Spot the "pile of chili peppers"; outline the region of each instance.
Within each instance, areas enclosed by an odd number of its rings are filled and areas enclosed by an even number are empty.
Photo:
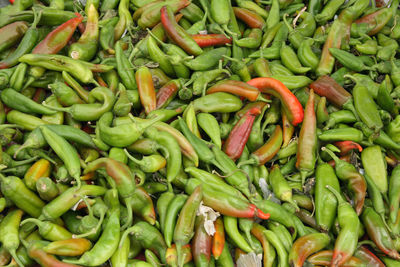
[[[399,56],[400,20],[399,1],[341,0],[87,0],[85,4],[72,0],[15,0],[0,11],[0,266],[133,266],[137,267],[180,266],[264,267],[277,266],[400,266],[400,60]]]

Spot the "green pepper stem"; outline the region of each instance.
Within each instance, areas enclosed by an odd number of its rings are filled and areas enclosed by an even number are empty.
[[[251,158],[249,159],[238,163],[237,166],[239,168],[244,165],[253,165],[257,163],[255,159],[253,158]]]
[[[324,151],[330,155],[335,162],[336,164],[340,162],[340,160],[334,153],[334,152],[329,149],[325,147],[322,147],[321,150]]]
[[[96,227],[89,231],[83,234],[77,235],[73,235],[73,238],[83,238],[96,233],[100,228],[104,220],[105,215],[106,214],[102,213],[97,225],[96,226]]]
[[[61,107],[55,107],[48,104],[44,101],[43,100],[42,105],[53,110],[61,112],[65,112],[70,113],[70,109],[72,108],[68,107],[67,108]]]
[[[125,198],[124,201],[127,209],[128,215],[126,223],[121,227],[121,230],[125,230],[126,229],[132,225],[133,217],[132,210],[131,197],[127,197],[129,198]]]
[[[330,193],[333,193],[338,201],[339,206],[341,203],[345,203],[345,201],[339,192],[329,185],[324,186],[330,191],[332,192]]]
[[[135,163],[141,166],[144,166],[144,163],[140,160],[137,159],[130,154],[126,148],[125,147],[124,151],[128,158],[134,162]]]
[[[136,226],[135,225],[125,230],[121,237],[119,245],[119,247],[120,249],[123,245],[124,241],[127,237],[128,235],[133,233],[138,230]]]
[[[34,218],[29,218],[24,220],[20,223],[20,227],[21,226],[25,224],[30,222],[38,226],[39,227],[43,226],[43,222],[41,220]]]
[[[11,255],[14,260],[15,260],[19,267],[20,266],[24,266],[24,265],[19,258],[16,252],[16,249],[9,249],[8,251]]]

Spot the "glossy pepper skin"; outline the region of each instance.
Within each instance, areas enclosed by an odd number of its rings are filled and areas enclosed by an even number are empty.
[[[304,118],[300,132],[299,136],[299,140],[297,154],[297,159],[296,166],[300,171],[302,178],[302,183],[304,184],[307,173],[313,170],[315,166],[317,149],[317,132],[316,134],[317,125],[316,116],[314,108],[315,102],[315,98],[314,91],[310,90],[309,98],[306,105]]]
[[[99,35],[99,21],[98,19],[99,15],[96,7],[93,4],[89,6],[87,14],[87,20],[85,30],[78,41],[72,44],[69,48],[69,54],[73,59],[77,59],[87,61],[91,60],[94,56],[97,51]]]
[[[168,6],[163,6],[160,11],[161,13],[161,21],[167,34],[181,47],[188,53],[197,56],[202,53],[202,49],[184,29],[176,23],[172,9]]]
[[[356,213],[350,204],[344,200],[340,193],[328,185],[327,188],[334,194],[338,201],[338,221],[341,228],[340,232],[335,242],[335,246],[332,258],[331,264],[334,266],[338,266],[349,260],[355,251],[357,245],[359,228],[361,223]]]
[[[38,44],[35,47],[32,51],[32,53],[37,54],[54,54],[58,53],[61,49],[65,47],[72,36],[78,25],[83,21],[83,17],[77,13],[76,17],[71,19],[64,23],[59,26],[51,32]]]
[[[254,108],[249,110],[237,123],[233,128],[230,133],[227,140],[225,142],[223,147],[223,151],[230,157],[234,160],[238,159],[242,153],[250,134],[255,118],[261,112],[258,108]]]
[[[247,82],[251,85],[259,89],[263,93],[270,94],[280,99],[282,104],[284,107],[286,114],[289,118],[292,124],[292,125],[296,126],[303,121],[304,113],[303,109],[300,103],[293,93],[289,91],[285,85],[281,82],[273,78],[255,78]]]
[[[326,234],[322,233],[316,233],[312,234],[306,235],[297,239],[294,243],[289,253],[289,265],[298,267],[303,266],[306,259],[312,254],[322,249],[328,245],[330,241],[330,237]]]
[[[135,75],[136,79],[136,83],[138,87],[139,94],[142,106],[145,108],[146,115],[147,114],[156,109],[156,94],[155,89],[153,83],[152,76],[150,72],[147,67],[141,67],[136,71]]]
[[[400,255],[395,248],[392,240],[389,233],[384,224],[384,223],[378,213],[374,211],[374,209],[370,207],[366,207],[361,217],[364,225],[369,236],[383,253],[394,259],[398,260],[400,259]]]
[[[355,209],[357,214],[361,214],[364,204],[366,193],[367,185],[364,177],[357,171],[353,165],[344,161],[339,159],[334,153],[327,149],[325,149],[334,160],[336,164],[335,169],[337,175],[339,179],[343,180],[348,181],[348,188],[352,191],[354,195],[353,197]]]
[[[239,168],[241,165],[248,164],[263,165],[272,159],[278,152],[281,147],[283,140],[282,128],[279,124],[278,126],[276,126],[274,131],[266,143],[255,151],[250,154],[249,160],[239,163]]]
[[[1,40],[0,45],[0,51],[3,51],[11,47],[21,39],[28,28],[28,24],[27,23],[22,21],[18,21],[10,24],[1,28],[0,29],[0,34],[5,37],[5,38]]]

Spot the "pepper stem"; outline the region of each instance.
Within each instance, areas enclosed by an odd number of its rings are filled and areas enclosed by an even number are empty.
[[[42,105],[53,110],[61,112],[65,112],[70,113],[70,109],[72,108],[68,107],[67,108],[61,107],[55,107],[48,104],[44,101],[43,100]]]
[[[123,245],[124,241],[127,237],[128,235],[133,233],[135,232],[137,227],[135,225],[125,230],[121,237],[119,245],[119,247],[120,249]]]
[[[253,158],[251,158],[249,159],[238,163],[237,166],[239,168],[244,165],[253,165],[257,163],[255,159]]]
[[[286,12],[283,17],[284,24],[285,24],[289,31],[289,32],[293,32],[294,30],[293,28],[289,23],[286,18],[288,15]]]
[[[124,199],[124,200],[127,210],[128,215],[127,220],[123,226],[122,225],[121,230],[125,230],[126,229],[132,225],[133,217],[132,210],[131,197],[128,197]]]
[[[324,151],[330,155],[335,162],[336,164],[340,162],[341,161],[334,153],[334,152],[329,149],[325,147],[322,147],[321,150]]]
[[[332,192],[330,193],[333,193],[338,201],[338,204],[345,203],[345,201],[339,192],[329,185],[324,186],[330,191]]]
[[[128,158],[134,162],[135,163],[141,166],[145,165],[144,164],[142,161],[137,159],[130,154],[126,148],[125,147],[124,151]]]
[[[39,227],[43,225],[43,222],[41,220],[34,218],[29,218],[24,220],[20,223],[20,227],[21,226],[27,223],[32,223],[38,226]]]
[[[9,249],[8,252],[10,253],[12,257],[18,265],[19,266],[24,266],[24,265],[19,258],[16,252],[16,249]]]
[[[158,43],[163,47],[165,47],[167,44],[162,41],[156,36],[151,31],[148,27],[147,30],[147,31],[150,36],[155,39],[157,43]]]

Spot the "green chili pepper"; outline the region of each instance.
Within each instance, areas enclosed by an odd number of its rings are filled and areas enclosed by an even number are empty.
[[[18,210],[9,211],[5,218],[1,221],[0,226],[0,240],[4,248],[11,254],[13,258],[18,264],[18,265],[23,266],[16,252],[19,246],[20,242],[18,234],[19,230],[20,223],[23,215],[23,210]]]
[[[90,251],[85,252],[79,260],[63,260],[66,262],[76,264],[89,265],[93,266],[100,265],[107,261],[114,253],[118,248],[120,237],[120,212],[119,205],[111,207],[108,218],[103,231],[99,239]],[[112,190],[112,195],[113,201],[118,202],[118,195],[116,190]]]
[[[326,232],[330,231],[336,217],[337,206],[337,202],[333,195],[326,187],[328,185],[332,187],[336,190],[340,190],[339,182],[336,176],[333,168],[328,164],[319,164],[316,169],[315,200],[315,215],[317,224],[321,230]]]

